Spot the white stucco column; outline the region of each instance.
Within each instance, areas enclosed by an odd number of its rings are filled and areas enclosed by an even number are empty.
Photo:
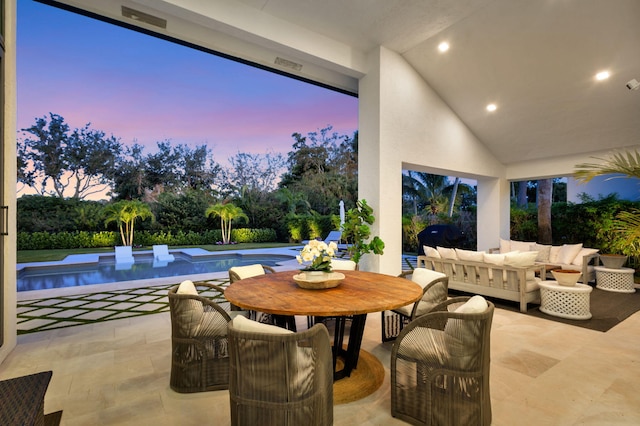
[[[0,171],[2,175],[4,199],[0,203],[9,206],[8,236],[0,236],[4,240],[3,253],[3,277],[4,288],[0,288],[3,293],[2,297],[3,309],[3,329],[4,341],[0,351],[0,363],[4,360],[16,345],[17,339],[16,310],[17,291],[16,286],[16,163],[16,6],[16,0],[6,0],[5,5],[5,51],[2,61],[4,72],[3,90],[4,94],[3,119],[3,127],[4,150],[2,154],[3,162],[0,166]]]
[[[481,251],[487,251],[491,248],[495,248],[499,246],[499,238],[509,239],[510,233],[510,196],[509,182],[504,178],[479,178],[477,188],[477,249]]]

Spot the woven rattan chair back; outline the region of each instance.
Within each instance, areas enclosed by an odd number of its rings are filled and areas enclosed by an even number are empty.
[[[382,323],[382,342],[394,340],[405,326],[414,319],[429,312],[437,305],[447,300],[448,294],[448,284],[449,278],[444,274],[434,271],[422,268],[416,268],[413,270],[404,271],[398,276],[410,279],[423,287],[423,293],[421,298],[413,304],[397,309],[390,311],[383,311],[381,319]]]
[[[274,273],[275,269],[266,265],[255,264],[251,265],[237,267],[233,267],[228,270],[230,283],[231,284],[242,279],[253,277],[269,273]],[[296,330],[295,318],[278,315],[267,314],[262,312],[248,311],[249,318],[262,323],[273,324],[285,327],[294,331]],[[240,309],[240,308],[232,304],[231,305],[231,309],[235,311]]]
[[[230,320],[228,313],[215,301],[199,295],[177,293],[178,285],[168,290],[172,333],[172,358],[170,381],[170,388],[177,392],[186,393],[208,391],[213,390],[228,389],[228,366],[229,362],[228,353],[227,324]],[[211,284],[197,283],[199,290],[203,288],[220,295],[220,301],[225,302],[222,293],[223,289]]]
[[[331,425],[333,421],[333,373],[332,354],[328,332],[324,325],[318,324],[307,330],[298,333],[282,334],[271,334],[236,330],[230,322],[229,328],[230,370],[230,408],[232,425],[249,425],[310,426]]]
[[[391,412],[394,417],[416,425],[490,425],[492,420],[489,381],[490,353],[490,332],[495,305],[489,302],[486,311],[479,313],[459,313],[454,310],[467,301],[469,297],[457,297],[438,305],[432,312],[419,317],[407,325],[395,341],[391,357]]]

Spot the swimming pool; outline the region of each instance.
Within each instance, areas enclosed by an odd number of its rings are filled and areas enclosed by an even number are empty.
[[[175,257],[175,261],[159,263],[154,261],[152,254],[134,254],[135,263],[131,265],[116,265],[113,256],[99,256],[98,262],[66,264],[62,263],[54,264],[48,263],[42,266],[32,264],[21,268],[17,273],[17,292],[59,288],[128,281],[201,274],[226,271],[232,267],[259,263],[270,266],[275,266],[280,262],[296,259],[294,255],[276,254],[246,254],[232,253],[191,256],[184,253],[171,251]]]

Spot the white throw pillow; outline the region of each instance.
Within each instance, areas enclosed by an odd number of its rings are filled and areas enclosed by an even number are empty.
[[[550,262],[550,257],[552,245],[544,245],[535,243],[531,245],[530,250],[539,252],[536,258],[536,262],[546,263]]]
[[[423,249],[426,256],[436,258],[441,258],[440,253],[435,248],[431,247],[425,245],[424,247],[423,245]]]
[[[477,295],[473,295],[467,302],[455,309],[455,313],[466,313],[471,314],[478,313],[482,313],[486,310],[488,306],[486,301],[483,296]]]
[[[574,265],[578,266],[582,266],[583,264],[583,260],[584,256],[585,256],[597,253],[600,250],[596,249],[586,248],[582,248],[578,254],[577,254],[572,263]]]
[[[176,292],[178,294],[185,294],[198,295],[197,289],[191,280],[186,280],[182,282],[181,283]]]
[[[534,245],[534,242],[526,242],[510,240],[512,241],[510,243],[511,251],[530,251],[530,248],[533,243]]]
[[[557,263],[559,262],[558,258],[561,247],[562,246],[552,246],[550,250],[549,261],[551,263]]]
[[[436,248],[439,253],[441,258],[448,259],[457,260],[457,257],[455,249],[451,248],[446,248],[438,246]]]
[[[290,334],[294,332],[277,326],[266,324],[251,320],[243,316],[238,316],[233,319],[233,326],[236,330],[250,332],[254,332],[270,334]]]
[[[506,253],[510,251],[511,251],[511,241],[500,238],[500,243],[499,247],[500,249],[500,253]]]
[[[560,249],[558,256],[558,263],[563,264],[571,264],[582,248],[582,243],[578,244],[564,244]]]
[[[459,249],[455,249],[458,259],[461,260],[466,261],[483,262],[484,257],[483,256],[485,252],[483,251],[475,251]]]

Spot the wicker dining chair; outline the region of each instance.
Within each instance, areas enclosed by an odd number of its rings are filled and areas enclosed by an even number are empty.
[[[229,389],[231,425],[325,426],[333,424],[333,375],[332,352],[328,333],[325,325],[317,324],[307,330],[295,333],[278,328],[275,333],[260,331],[252,331],[236,327],[236,321],[231,321],[229,325],[230,377]],[[258,326],[276,328],[274,326],[259,324]]]
[[[392,416],[416,425],[490,425],[492,417],[490,395],[490,331],[495,306],[480,296],[452,298],[435,307],[431,312],[417,318],[407,325],[395,341],[391,356],[391,410]]]
[[[228,389],[228,363],[227,324],[233,315],[242,314],[242,311],[232,312],[226,310],[216,302],[227,303],[223,295],[224,289],[214,284],[200,282],[195,285],[190,281],[186,281],[177,286],[172,287],[168,292],[172,334],[172,346],[170,386],[175,392],[186,393]],[[203,296],[198,291],[198,287],[201,291],[218,295],[218,300]]]
[[[404,327],[407,324],[414,319],[429,312],[438,304],[446,300],[448,295],[448,278],[445,274],[424,268],[415,268],[415,269],[402,272],[399,277],[409,278],[414,282],[422,287],[423,291],[422,297],[414,303],[389,311],[383,311],[381,315],[382,331],[382,341],[387,342],[395,339]]]
[[[260,264],[254,264],[250,265],[233,267],[228,270],[230,285],[239,280],[276,272],[275,269],[269,266]],[[296,327],[295,318],[278,315],[267,314],[263,312],[249,311],[249,317],[254,320],[268,324],[275,324],[295,331]],[[231,310],[240,310],[237,306],[231,304]]]

